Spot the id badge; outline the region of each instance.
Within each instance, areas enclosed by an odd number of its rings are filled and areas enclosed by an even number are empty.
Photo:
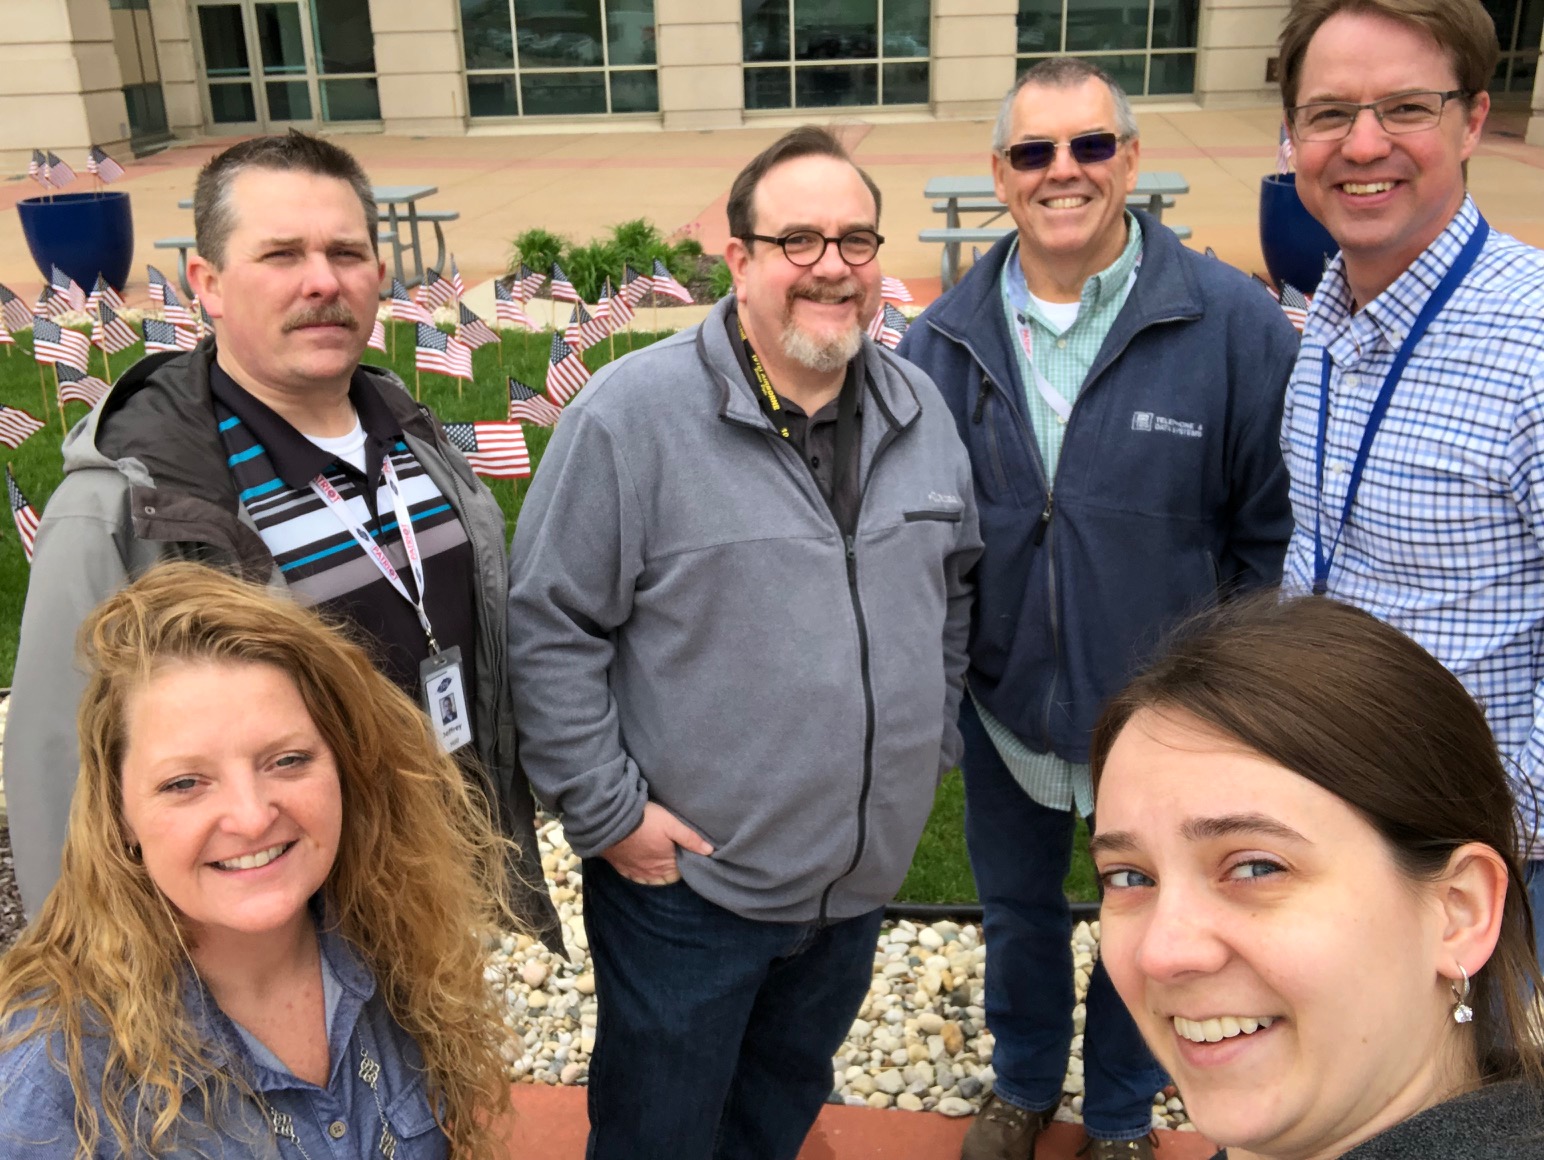
[[[461,651],[458,645],[429,657],[420,664],[420,679],[422,704],[429,717],[431,725],[445,752],[452,753],[473,741],[471,714],[467,702],[462,672]]]

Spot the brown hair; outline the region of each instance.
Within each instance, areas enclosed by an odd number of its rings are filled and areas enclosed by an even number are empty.
[[[1162,656],[1107,705],[1094,730],[1090,758],[1095,787],[1117,736],[1140,709],[1178,710],[1340,797],[1382,836],[1400,869],[1414,880],[1430,880],[1444,873],[1453,852],[1470,841],[1487,844],[1505,861],[1509,875],[1499,939],[1491,959],[1472,977],[1476,1064],[1486,1082],[1521,1076],[1544,1085],[1541,1015],[1531,998],[1544,992],[1533,940],[1533,924],[1519,856],[1519,828],[1513,786],[1509,781],[1482,711],[1457,678],[1406,636],[1361,610],[1317,596],[1280,602],[1270,593],[1233,602],[1200,616],[1179,631]]]
[[[256,137],[239,143],[214,156],[200,171],[195,186],[193,213],[197,252],[216,269],[224,268],[226,245],[236,224],[236,212],[229,195],[236,176],[249,169],[284,171],[334,178],[348,184],[360,202],[372,251],[378,254],[378,209],[368,177],[355,157],[332,142],[291,129],[287,134]]]
[[[1313,36],[1327,19],[1340,13],[1376,14],[1412,27],[1430,36],[1450,56],[1459,88],[1475,94],[1486,89],[1499,57],[1499,48],[1494,21],[1478,0],[1294,0],[1282,27],[1279,40],[1280,84],[1285,109],[1296,105],[1303,61]]]
[[[807,156],[827,156],[853,166],[874,199],[876,227],[880,218],[881,192],[868,174],[855,163],[847,149],[833,132],[821,126],[805,125],[788,132],[750,161],[736,177],[732,185],[727,206],[727,213],[730,236],[743,239],[755,232],[754,195],[759,182],[771,169],[784,162]]]
[[[509,1106],[503,1059],[504,1011],[483,978],[489,941],[511,926],[503,867],[507,843],[492,829],[487,804],[437,742],[421,709],[375,668],[365,650],[292,601],[196,563],[161,564],[104,602],[81,627],[81,644],[89,677],[79,708],[80,764],[58,882],[15,946],[0,959],[0,1027],[27,1011],[0,1049],[32,1036],[59,1037],[61,1059],[76,1093],[75,1124],[83,1155],[96,1155],[99,1142],[124,1155],[158,1155],[181,1144],[191,1109],[220,1111],[247,1091],[211,1052],[183,1005],[181,985],[191,933],[132,852],[122,812],[121,776],[132,697],[163,668],[176,664],[271,665],[290,677],[335,759],[342,793],[343,825],[336,859],[322,890],[339,931],[368,966],[389,1012],[422,1051],[428,1096],[455,1156],[487,1156],[496,1145],[489,1124]],[[88,1035],[107,1038],[105,1069],[87,1075],[83,1044]],[[91,1094],[99,1094],[108,1124],[99,1124]]]

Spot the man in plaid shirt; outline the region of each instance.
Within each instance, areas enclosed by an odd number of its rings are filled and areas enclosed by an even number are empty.
[[[1465,165],[1479,140],[1490,102],[1485,89],[1499,54],[1494,24],[1478,0],[1415,7],[1396,0],[1370,7],[1341,0],[1308,0],[1295,6],[1281,36],[1282,89],[1303,202],[1342,246],[1314,297],[1287,400],[1282,434],[1296,525],[1285,565],[1288,589],[1319,592],[1361,607],[1405,631],[1449,667],[1484,706],[1498,746],[1516,774],[1534,912],[1544,900],[1544,853],[1537,796],[1544,779],[1544,415],[1544,253],[1488,228],[1465,190]]]

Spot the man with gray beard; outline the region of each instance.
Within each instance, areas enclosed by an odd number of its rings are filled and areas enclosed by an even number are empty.
[[[589,1078],[590,1160],[792,1160],[832,1085],[831,1060],[866,994],[882,907],[902,882],[942,774],[955,763],[971,590],[966,578],[980,550],[968,458],[939,395],[927,377],[866,339],[863,327],[879,304],[879,193],[829,131],[808,126],[787,134],[744,168],[730,191],[727,257],[736,287],[700,325],[604,368],[568,408],[525,500],[514,544],[510,596],[510,661],[524,766],[539,797],[562,816],[570,844],[584,857],[585,925],[596,968],[599,1014]]]

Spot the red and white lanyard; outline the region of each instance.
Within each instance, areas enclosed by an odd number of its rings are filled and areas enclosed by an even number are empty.
[[[396,470],[388,453],[382,460],[382,477],[390,493],[402,543],[408,559],[417,593],[416,598],[409,593],[397,570],[375,539],[357,518],[347,503],[322,473],[312,480],[310,486],[360,545],[392,587],[414,608],[426,637],[431,655],[439,653],[440,649],[424,605],[426,581],[408,506],[402,494]]]

